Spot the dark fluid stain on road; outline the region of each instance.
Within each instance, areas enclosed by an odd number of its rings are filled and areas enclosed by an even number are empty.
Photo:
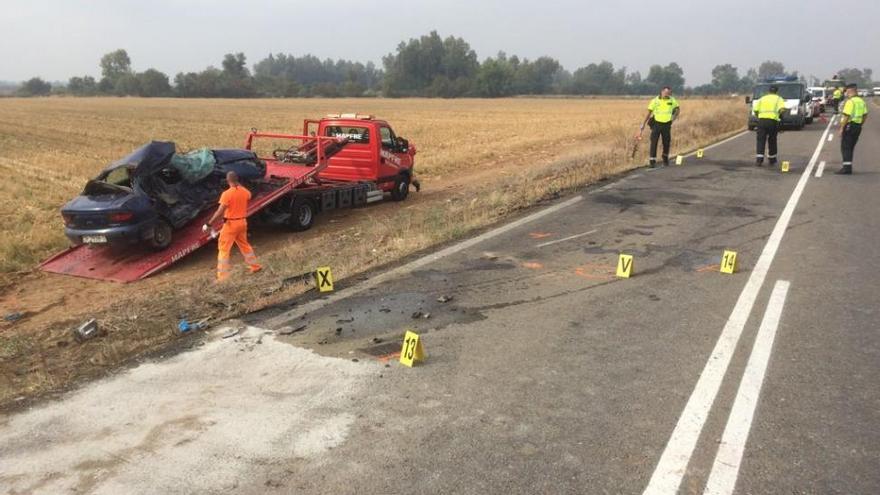
[[[516,265],[510,262],[505,261],[491,260],[480,258],[475,259],[470,259],[463,262],[462,265],[467,268],[468,271],[477,270],[491,270],[512,269],[516,267]]]
[[[649,230],[645,230],[629,228],[619,229],[619,234],[626,235],[631,235],[650,236],[654,233]]]

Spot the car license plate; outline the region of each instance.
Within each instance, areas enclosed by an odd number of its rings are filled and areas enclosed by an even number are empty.
[[[100,244],[107,243],[107,239],[106,236],[100,235],[87,235],[82,237],[82,242],[86,244]]]

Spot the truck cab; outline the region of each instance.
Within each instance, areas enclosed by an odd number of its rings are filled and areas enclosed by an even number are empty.
[[[791,77],[775,79],[768,79],[756,85],[751,97],[746,96],[746,101],[750,106],[748,127],[751,131],[756,128],[758,122],[754,112],[757,107],[757,100],[767,94],[771,86],[777,86],[779,90],[777,94],[785,100],[785,107],[787,111],[782,115],[781,125],[801,129],[807,124],[811,123],[813,119],[813,98],[811,93],[807,91],[806,85]]]
[[[410,185],[419,187],[413,172],[416,148],[405,139],[396,135],[392,128],[386,121],[377,119],[371,115],[353,114],[332,114],[318,120],[304,120],[304,135],[346,138],[349,142],[342,150],[328,160],[328,165],[319,175],[319,179],[353,182],[373,182],[379,190],[391,193],[393,199],[400,200],[407,196]]]

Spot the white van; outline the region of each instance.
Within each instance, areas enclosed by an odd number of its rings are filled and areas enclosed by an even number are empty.
[[[812,97],[813,104],[819,106],[821,112],[825,112],[826,99],[828,95],[826,95],[826,89],[822,86],[817,87],[808,87],[808,91],[811,93]]]

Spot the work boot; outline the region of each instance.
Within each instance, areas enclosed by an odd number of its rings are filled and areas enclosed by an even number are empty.
[[[775,159],[770,159],[769,162],[770,165],[772,166],[777,164],[777,160]]]
[[[756,159],[755,166],[760,167],[764,166],[763,165],[763,159]]]
[[[648,166],[650,168],[656,168],[657,164],[656,165],[656,160],[650,160]]]
[[[835,174],[840,175],[851,175],[852,173],[852,166],[850,165],[843,165],[839,170],[835,172]]]

